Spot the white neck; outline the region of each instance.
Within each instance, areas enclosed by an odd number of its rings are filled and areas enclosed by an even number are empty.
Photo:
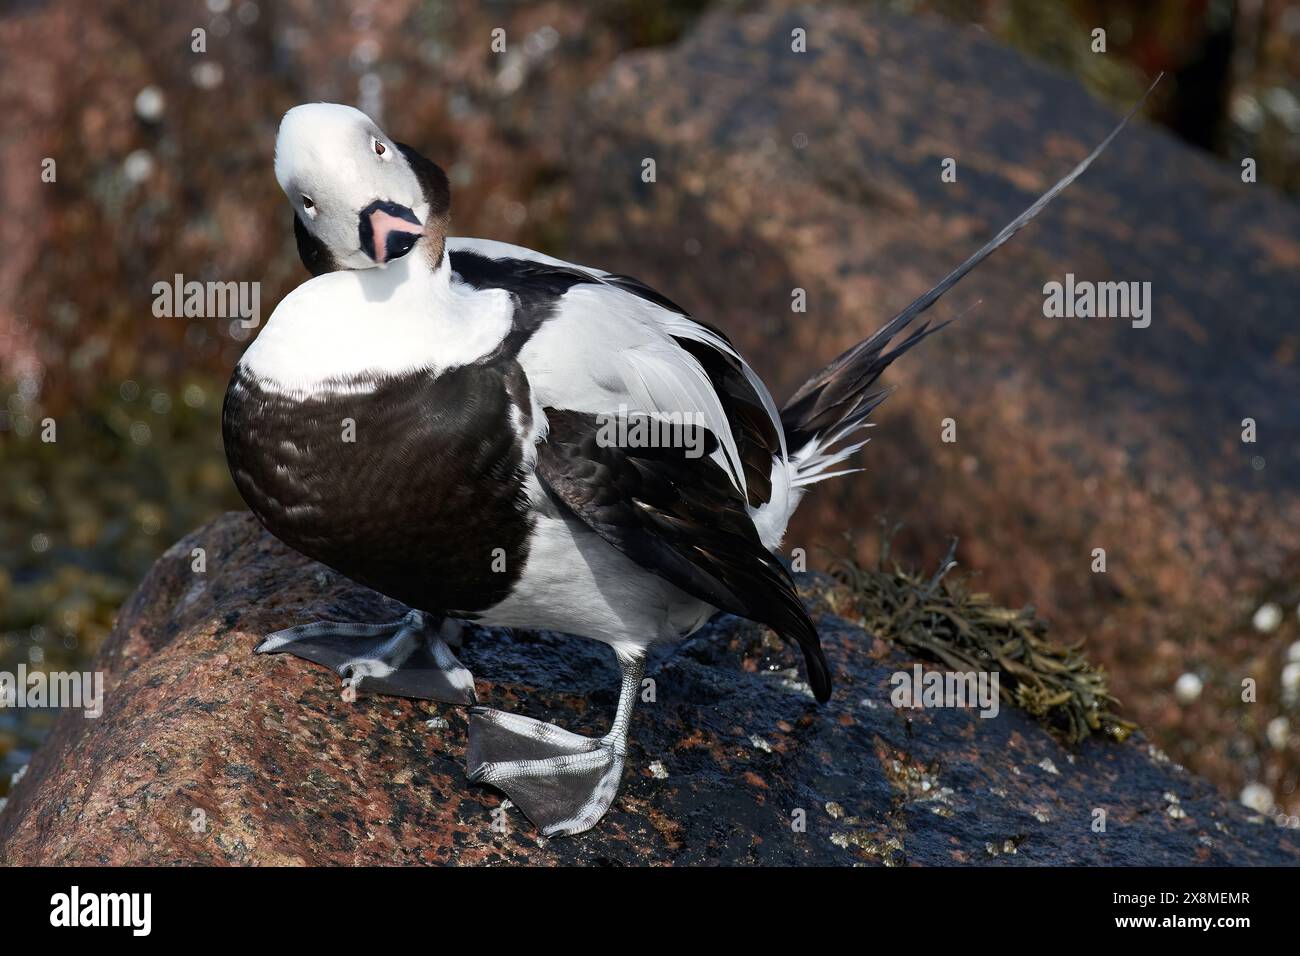
[[[367,301],[393,307],[409,308],[427,313],[431,310],[430,298],[439,312],[447,307],[450,288],[450,267],[448,255],[445,250],[436,268],[430,261],[423,245],[418,245],[407,254],[383,266],[337,274],[345,274],[355,276]]]
[[[511,328],[510,297],[501,290],[477,291],[450,281],[450,264],[445,251],[436,269],[418,247],[384,268],[328,273],[305,282],[282,301],[239,364],[270,390],[301,395],[325,392],[365,392],[379,379],[427,371],[433,374],[473,361],[492,351]]]

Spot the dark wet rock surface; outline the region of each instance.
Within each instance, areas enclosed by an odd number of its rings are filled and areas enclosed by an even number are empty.
[[[624,788],[598,828],[578,838],[542,840],[516,809],[494,816],[501,795],[464,780],[465,712],[457,707],[366,697],[347,703],[334,674],[293,657],[256,657],[251,651],[265,632],[318,617],[384,620],[396,613],[385,600],[296,555],[262,532],[250,515],[231,513],[179,543],[164,556],[128,602],[96,665],[106,671],[107,706],[97,721],[66,711],[0,814],[0,862],[8,864],[465,864],[519,863],[720,864],[1300,864],[1300,840],[1218,796],[1207,783],[1161,759],[1139,737],[1123,744],[1096,738],[1070,753],[1022,712],[1006,707],[992,720],[965,710],[900,711],[889,705],[890,675],[914,663],[829,610],[850,604],[827,578],[806,575],[800,582],[819,622],[838,688],[828,706],[816,706],[795,669],[798,657],[757,626],[725,615],[681,645],[658,649],[650,664],[657,700],[638,707]],[[613,710],[618,676],[607,647],[560,635],[471,629],[461,656],[477,677],[481,702],[602,734]],[[190,570],[194,547],[207,551],[207,572]],[[1097,808],[1106,810],[1106,833],[1092,830]],[[806,830],[791,827],[801,809]]]

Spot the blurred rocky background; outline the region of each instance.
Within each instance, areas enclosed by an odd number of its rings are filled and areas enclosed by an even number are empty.
[[[882,409],[861,479],[822,490],[789,537],[820,565],[839,555],[875,556],[880,514],[905,523],[894,552],[905,563],[932,564],[958,532],[961,560],[1003,605],[1032,603],[1109,671],[1124,708],[1168,754],[1281,824],[1300,825],[1300,541],[1297,286],[1300,262],[1300,4],[1291,0],[929,0],[801,5],[778,2],[541,2],[230,0],[0,0],[0,514],[0,670],[83,667],[151,562],[184,533],[239,502],[226,472],[217,420],[227,377],[252,333],[233,320],[154,317],[153,284],[173,279],[260,282],[263,318],[305,275],[293,249],[290,215],[270,170],[275,129],[285,108],[312,99],[354,103],[449,170],[456,233],[510,241],[641,277],[735,337],[782,399],[806,374],[922,292],[1080,158],[1160,71],[1168,73],[1140,120],[1078,185],[936,309],[941,318],[972,311],[886,376],[904,387]],[[1041,284],[1070,270],[1099,279],[1155,280],[1159,312],[1148,331],[1101,319],[1064,325],[1041,316]],[[0,797],[49,726],[43,711],[0,710]],[[790,31],[808,29],[808,59],[791,59]],[[957,419],[959,443],[939,444],[939,420]],[[1242,445],[1240,420],[1260,421],[1260,443]],[[958,183],[939,182],[943,156],[959,159]],[[1093,547],[1108,548],[1108,574],[1090,573]],[[657,158],[657,183],[641,183],[641,157]],[[1256,160],[1259,183],[1241,183],[1242,158]],[[808,291],[808,313],[790,312],[793,288]],[[1257,703],[1241,703],[1244,678],[1258,683]],[[1091,52],[1095,28],[1106,30],[1107,52]],[[506,52],[492,52],[495,29],[505,30]]]

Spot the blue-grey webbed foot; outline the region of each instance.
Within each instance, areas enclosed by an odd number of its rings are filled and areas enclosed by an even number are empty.
[[[623,680],[617,714],[610,732],[600,739],[588,738],[538,720],[483,707],[472,708],[466,762],[470,781],[488,784],[504,792],[546,836],[573,835],[589,830],[602,818],[617,794],[625,764],[630,717],[643,672],[643,658],[622,662]]]
[[[284,629],[268,635],[256,649],[256,653],[288,653],[334,669],[356,693],[397,696],[459,704],[472,704],[476,701],[473,676],[458,660],[446,642],[459,630],[456,622],[445,620],[433,625],[423,612],[413,610],[396,622],[377,624],[318,622]]]

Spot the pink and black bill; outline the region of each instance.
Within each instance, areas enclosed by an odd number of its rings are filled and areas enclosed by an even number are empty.
[[[361,249],[377,263],[381,265],[408,253],[423,234],[423,225],[411,209],[390,201],[377,200],[361,211],[359,219],[359,236]]]

